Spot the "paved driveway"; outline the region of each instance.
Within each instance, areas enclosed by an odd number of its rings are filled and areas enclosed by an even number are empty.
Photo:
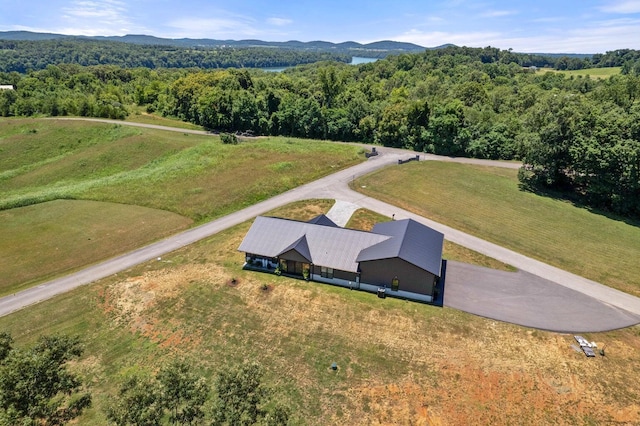
[[[640,316],[611,305],[580,292],[524,271],[512,272],[500,271],[448,260],[445,284],[443,305],[489,318],[534,328],[558,332],[589,332],[606,331],[633,325],[640,322]]]

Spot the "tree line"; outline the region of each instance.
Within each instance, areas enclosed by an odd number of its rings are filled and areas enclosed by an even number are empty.
[[[222,132],[251,131],[257,135],[276,135],[372,143],[445,155],[522,160],[525,166],[520,175],[523,187],[535,190],[556,191],[587,205],[634,217],[640,217],[640,101],[640,76],[630,73],[601,80],[552,72],[539,72],[529,66],[532,56],[488,47],[481,49],[448,47],[415,54],[394,55],[373,63],[353,66],[331,61],[299,66],[280,73],[234,68],[225,70],[124,68],[112,66],[49,65],[46,69],[25,74],[13,73],[0,74],[1,83],[16,84],[17,90],[0,92],[0,115],[81,115],[121,118],[127,115],[131,104],[136,104],[148,111],[174,117]]]
[[[208,424],[213,425],[248,425],[277,426],[289,424],[291,414],[289,408],[276,400],[274,390],[263,383],[264,370],[256,362],[248,362],[220,371],[215,377],[212,388],[205,379],[194,372],[194,367],[181,360],[173,360],[161,366],[156,374],[134,373],[123,379],[116,394],[111,396],[103,411],[107,419],[118,426],[137,425],[153,426],[165,424],[180,425]],[[71,364],[83,355],[83,347],[78,337],[61,335],[41,336],[31,348],[15,348],[10,334],[3,331],[0,335],[0,425],[64,425],[81,416],[92,404],[92,397],[89,388],[80,375],[74,372]]]
[[[58,39],[54,40],[26,41],[22,40],[0,40],[0,72],[16,72],[23,73],[44,69],[49,65],[74,64],[83,66],[114,65],[123,68],[132,68],[143,67],[152,69],[165,68],[195,68],[207,69],[248,67],[253,68],[282,67],[327,60],[350,62],[351,56],[344,53],[336,53],[328,51],[259,47],[191,47],[144,45],[120,42],[73,39]]]

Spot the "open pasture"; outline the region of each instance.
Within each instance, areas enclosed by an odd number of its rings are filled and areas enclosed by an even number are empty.
[[[640,297],[640,224],[627,221],[582,208],[565,201],[521,191],[518,186],[516,170],[430,161],[384,169],[356,180],[353,189],[400,207],[558,267]]]
[[[580,76],[584,77],[588,76],[595,79],[606,79],[612,76],[621,74],[621,67],[608,67],[606,68],[591,68],[579,70],[557,70],[546,68],[541,68],[537,70],[542,73],[551,72],[555,72],[569,76],[573,76],[577,77]]]
[[[0,294],[10,293],[43,280],[131,250],[187,227],[223,215],[364,160],[361,150],[352,146],[286,138],[263,138],[241,142],[237,145],[223,145],[217,137],[127,127],[122,125],[63,120],[35,119],[1,119],[0,127],[0,230],[3,237],[0,243]]]
[[[537,331],[493,321],[449,309],[392,299],[379,299],[372,294],[240,269],[245,256],[236,249],[251,224],[245,223],[164,257],[0,319],[0,329],[11,331],[19,346],[33,342],[41,333],[81,334],[87,352],[74,366],[89,384],[95,402],[78,424],[107,424],[103,411],[123,378],[133,373],[154,372],[158,366],[174,358],[185,359],[209,381],[218,371],[249,359],[265,366],[267,384],[278,390],[278,400],[291,407],[298,424],[555,424],[560,425],[622,423],[634,424],[640,421],[636,396],[640,391],[636,355],[640,347],[638,328],[584,335],[588,340],[607,345],[607,357],[588,358],[572,349],[573,336]],[[323,201],[286,206],[269,214],[305,220],[329,209],[330,203]],[[334,362],[339,366],[335,372],[328,367]]]

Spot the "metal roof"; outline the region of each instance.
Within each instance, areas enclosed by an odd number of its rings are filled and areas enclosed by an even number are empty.
[[[390,238],[389,236],[361,231],[320,225],[279,218],[258,216],[237,250],[269,257],[276,257],[286,251],[300,247],[301,238],[306,236],[306,242],[312,263],[316,265],[347,271],[357,272],[358,266],[356,259],[362,250]]]
[[[368,232],[279,218],[258,216],[237,250],[269,257],[276,257],[290,250],[295,250],[312,263],[316,265],[347,271],[358,272],[358,262],[398,257],[439,277],[444,236],[439,232],[410,219],[381,223],[376,225],[372,232]]]
[[[312,256],[311,256],[306,237],[306,235],[304,235],[294,242],[288,247],[283,250],[277,255],[281,255],[291,250],[294,250],[310,262],[312,262]]]
[[[363,250],[357,258],[358,262],[398,257],[412,264],[439,276],[441,272],[441,262],[444,238],[444,234],[410,219],[379,223],[374,226],[372,232],[393,237],[380,243]]]
[[[323,214],[321,214],[317,216],[308,221],[307,223],[334,227],[338,227],[338,225],[330,219],[330,218]]]

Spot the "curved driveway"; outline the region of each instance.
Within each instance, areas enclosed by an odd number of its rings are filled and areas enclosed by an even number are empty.
[[[147,246],[69,275],[0,299],[0,317],[14,311],[153,259],[260,215],[282,205],[295,201],[314,198],[325,198],[347,201],[388,216],[395,215],[396,219],[411,218],[443,233],[446,239],[519,268],[519,273],[501,272],[450,261],[445,286],[444,305],[486,317],[550,331],[573,332],[602,331],[625,327],[640,323],[640,299],[535,260],[441,224],[351,190],[347,184],[355,178],[391,164],[397,164],[397,160],[416,153],[395,149],[379,148],[380,156],[371,158],[365,162],[304,185],[239,211]],[[520,166],[515,163],[421,155],[421,159],[457,162],[515,168]],[[152,125],[141,125],[137,123],[116,122],[125,125],[133,125],[182,132],[186,130]],[[208,132],[188,131],[201,134]]]

